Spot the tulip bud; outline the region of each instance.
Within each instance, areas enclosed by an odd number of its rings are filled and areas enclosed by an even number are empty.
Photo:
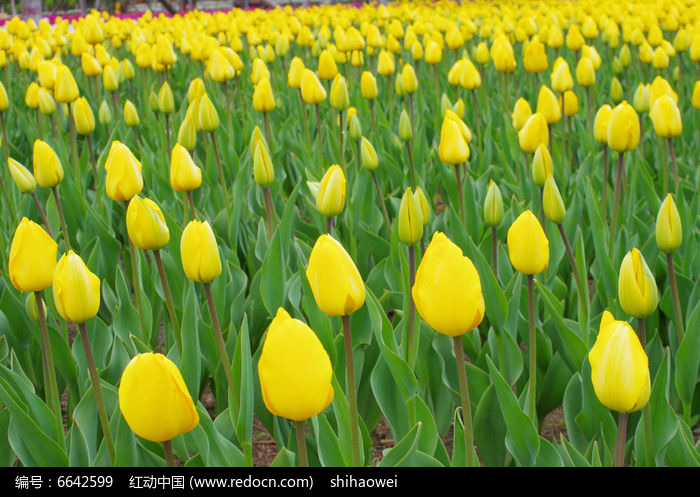
[[[146,250],[158,250],[164,247],[169,241],[169,230],[162,213],[157,204],[148,198],[142,198],[137,195],[132,198],[127,208],[126,219],[127,229],[130,240],[139,248]]]
[[[549,258],[549,242],[539,221],[530,210],[525,210],[511,226],[507,235],[507,241],[510,260],[515,269],[524,274],[529,275],[537,274],[547,269]]]
[[[622,86],[620,82],[617,77],[613,77],[611,83],[610,92],[610,96],[614,103],[618,103],[622,101],[623,97],[623,91]]]
[[[4,85],[0,81],[0,112],[3,112],[9,108],[9,102],[7,93]]]
[[[56,109],[56,105],[54,100],[51,94],[45,88],[40,88],[38,95],[38,99],[40,112],[44,115],[50,116],[54,114]]]
[[[302,99],[308,104],[314,105],[326,100],[326,91],[325,89],[314,72],[308,69],[304,69],[301,82]]]
[[[648,86],[640,82],[635,92],[633,98],[633,106],[636,112],[640,114],[649,110],[650,98],[650,91]]]
[[[269,148],[266,140],[259,127],[256,125],[253,130],[248,146],[249,150],[251,154],[251,159],[254,159],[255,149],[260,142],[267,151],[269,157],[270,153]]]
[[[416,92],[418,88],[418,80],[414,69],[412,65],[407,63],[403,66],[402,73],[402,81],[404,92],[408,94],[411,94]]]
[[[429,223],[431,211],[430,205],[422,190],[420,186],[417,186],[414,192],[414,196],[420,208],[421,212],[421,217],[424,228]]]
[[[57,102],[62,103],[69,103],[78,98],[79,94],[77,85],[73,76],[69,68],[65,65],[61,64],[57,69],[55,85],[54,86],[54,97]]]
[[[638,117],[633,108],[625,102],[624,102],[614,108],[611,114],[608,127],[607,142],[611,149],[620,152],[625,152],[633,150],[638,145],[640,137],[640,127]]]
[[[103,100],[100,105],[98,112],[98,118],[99,122],[103,125],[107,125],[111,123],[112,117],[111,111],[109,106],[105,100]],[[93,118],[94,121],[94,115]]]
[[[532,111],[529,104],[525,99],[521,97],[516,101],[514,109],[512,115],[512,125],[516,131],[520,131],[532,114]]]
[[[291,61],[287,79],[288,85],[292,88],[299,89],[301,86],[301,80],[303,72],[305,68],[304,64],[301,58],[296,55]]]
[[[64,174],[61,162],[54,150],[44,141],[38,139],[34,141],[33,152],[33,173],[38,185],[43,188],[52,188],[62,181]]]
[[[236,74],[235,70],[226,58],[221,50],[217,49],[212,54],[209,65],[209,75],[216,83],[224,83],[234,78]]]
[[[385,50],[381,50],[378,57],[378,64],[377,71],[380,75],[385,76],[389,76],[395,72],[395,68],[394,59],[392,53]]]
[[[547,57],[544,44],[538,40],[533,40],[527,44],[524,50],[523,60],[525,71],[532,73],[539,73],[544,71],[548,66]]]
[[[356,142],[362,137],[362,131],[361,124],[358,117],[356,113],[353,113],[349,118],[348,130],[348,134],[351,139]]]
[[[196,126],[191,113],[187,113],[179,128],[177,138],[177,142],[190,152],[194,149],[196,142]]]
[[[163,84],[158,95],[158,108],[161,113],[168,114],[172,113],[174,110],[174,97],[170,86],[166,80]]]
[[[696,81],[692,95],[692,97],[691,102],[693,107],[697,109],[700,109],[700,81]]]
[[[563,107],[565,116],[570,117],[576,114],[579,110],[578,99],[575,93],[571,90],[567,90],[563,96]]]
[[[325,80],[333,80],[338,73],[337,66],[335,60],[332,55],[328,50],[324,49],[321,53],[319,57],[318,70],[318,77]]]
[[[539,187],[543,187],[548,176],[553,174],[553,161],[546,145],[540,144],[537,148],[534,155],[532,165],[532,173],[535,184]]]
[[[610,119],[612,115],[612,109],[609,104],[605,104],[597,111],[594,121],[594,136],[596,141],[603,144],[607,144],[607,138]]]
[[[540,90],[538,95],[537,110],[536,112],[544,116],[548,124],[553,124],[561,120],[561,111],[558,99],[554,93],[548,87],[543,85]]]
[[[519,144],[522,150],[526,152],[533,153],[536,151],[540,144],[547,146],[549,145],[549,134],[547,120],[541,113],[537,112],[530,116],[520,130],[518,135],[519,139]]]
[[[206,93],[200,98],[199,107],[199,122],[202,129],[209,132],[213,132],[219,125],[219,116],[213,104]]]
[[[262,188],[266,188],[271,184],[274,179],[274,169],[267,148],[262,141],[258,141],[255,147],[253,163],[254,165],[254,178],[256,183]]]
[[[33,291],[26,294],[24,301],[26,311],[29,316],[36,324],[40,324],[38,315],[38,311],[36,299],[36,295]],[[44,309],[46,309],[46,305],[45,301],[41,298],[42,304]]]
[[[137,110],[133,103],[128,99],[127,99],[124,105],[124,118],[127,125],[128,126],[133,128],[139,125],[139,118]]]
[[[119,84],[118,78],[116,73],[110,65],[106,65],[102,73],[103,79],[103,86],[107,92],[113,92],[118,90]]]
[[[201,172],[200,168],[195,165],[191,156],[185,147],[177,143],[172,150],[170,166],[170,183],[174,190],[184,192],[191,191],[200,187],[202,182]]]
[[[461,336],[479,325],[483,319],[485,311],[485,305],[481,289],[479,274],[471,260],[463,255],[463,251],[441,232],[436,232],[423,257],[417,271],[412,293],[416,308],[424,321],[436,331],[447,336]]]
[[[683,236],[680,216],[671,193],[669,193],[662,203],[657,216],[656,225],[656,238],[657,244],[663,252],[670,253],[681,245]]]
[[[156,58],[159,64],[167,67],[173,65],[177,61],[177,57],[173,49],[171,41],[167,37],[163,35],[158,35],[156,46]]]
[[[100,279],[88,269],[82,259],[71,250],[63,255],[56,266],[52,281],[54,302],[59,315],[68,322],[83,323],[96,315],[100,305]]]
[[[334,392],[331,384],[333,373],[329,357],[313,330],[300,320],[293,319],[283,308],[279,308],[275,317],[267,330],[261,356],[258,363],[258,372],[263,400],[268,410],[275,415],[298,421],[302,421],[317,415],[329,406],[333,398]]]
[[[595,85],[596,79],[596,74],[593,65],[592,61],[588,57],[584,57],[579,60],[576,69],[576,76],[578,84],[585,87],[589,87]]]
[[[666,68],[669,64],[669,57],[667,53],[663,49],[660,45],[654,52],[652,63],[653,67],[657,70],[661,70]]]
[[[500,224],[502,220],[504,211],[502,196],[499,188],[491,179],[484,202],[484,222],[490,226],[494,227]]]
[[[191,103],[196,100],[203,95],[206,91],[204,84],[201,78],[197,77],[190,82],[188,89],[188,102]]]
[[[657,98],[650,112],[650,116],[654,127],[655,133],[662,138],[672,138],[680,135],[682,131],[682,124],[680,111],[674,100],[668,94]]]
[[[545,182],[543,194],[543,205],[545,216],[552,222],[556,224],[560,224],[562,223],[566,213],[566,208],[561,197],[559,190],[552,174],[550,174]]]
[[[441,135],[439,147],[439,156],[444,163],[455,165],[463,163],[469,158],[470,154],[469,148],[457,123],[446,117],[443,121],[441,131]]]
[[[319,185],[316,197],[316,205],[320,213],[326,217],[333,217],[339,215],[342,211],[344,207],[346,190],[346,179],[342,169],[336,164],[328,168]]]
[[[359,309],[365,302],[365,289],[363,281],[352,259],[339,242],[329,235],[323,234],[317,240],[310,255],[306,273],[314,298],[319,308],[326,314],[330,316],[347,316]]]
[[[208,222],[207,221],[201,222],[193,219],[187,226],[182,234],[180,248],[182,265],[186,275],[190,280],[202,283],[209,283],[221,274],[222,268],[218,248],[214,234]]]
[[[606,310],[601,321],[600,329],[595,343],[589,354],[589,360],[591,367],[591,379],[596,395],[601,403],[610,409],[620,412],[632,412],[643,408],[648,402],[651,390],[651,384],[647,357],[636,333],[627,322],[618,321]]]
[[[40,86],[35,82],[31,82],[27,89],[25,96],[25,103],[29,109],[37,109],[39,106],[39,94]]]
[[[620,305],[626,313],[638,318],[645,318],[655,311],[659,300],[658,291],[655,280],[640,251],[635,248],[626,254],[621,264],[618,283],[618,290]]]
[[[363,167],[370,171],[375,171],[378,166],[378,157],[375,149],[369,140],[362,136],[361,143],[361,159]]]
[[[614,57],[612,66],[614,74],[618,75],[622,73],[624,69],[620,60],[618,57]]]
[[[56,264],[57,244],[39,225],[23,217],[15,232],[11,243],[8,270],[10,279],[14,287],[18,290],[26,292],[34,292],[44,290],[52,285],[53,275]]]
[[[142,191],[143,187],[142,168],[141,162],[137,160],[131,151],[127,146],[116,140],[113,140],[105,163],[106,177],[105,187],[107,195],[114,201],[120,201],[129,200]]]
[[[168,441],[195,428],[199,422],[199,416],[180,372],[174,363],[161,354],[146,353],[135,356],[127,365],[122,375],[118,389],[119,405],[122,415],[133,432],[140,437],[153,442],[163,442]]]
[[[34,177],[31,172],[27,170],[24,166],[14,159],[10,157],[8,160],[8,167],[13,180],[22,193],[26,194],[30,194],[34,192],[36,188],[36,182]]]
[[[405,244],[411,246],[418,242],[422,238],[423,232],[423,228],[422,211],[410,187],[409,187],[402,198],[399,210],[398,225],[399,239]]]
[[[341,112],[347,109],[350,105],[348,90],[345,78],[338,73],[333,80],[330,91],[330,103],[333,108]]]
[[[275,109],[275,101],[269,79],[267,77],[260,80],[255,88],[253,99],[253,106],[256,111],[265,113]]]
[[[401,139],[405,142],[411,141],[413,135],[412,126],[409,116],[406,110],[402,109],[399,122],[399,135]]]

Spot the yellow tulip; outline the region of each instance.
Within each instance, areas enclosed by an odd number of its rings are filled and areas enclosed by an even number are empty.
[[[520,130],[518,135],[519,139],[519,144],[522,150],[533,154],[541,144],[547,146],[549,145],[549,134],[547,121],[544,115],[538,112],[536,112],[530,116]]]
[[[211,78],[218,83],[224,83],[234,78],[236,74],[234,69],[221,50],[217,49],[213,53],[209,62],[208,71]]]
[[[681,245],[683,236],[682,227],[680,216],[671,193],[668,193],[661,205],[657,216],[656,225],[656,238],[657,244],[661,250],[667,253],[671,252]]]
[[[1,81],[0,84],[0,112],[3,112],[9,108],[9,101],[7,93],[4,84],[3,85]]]
[[[253,163],[254,167],[254,180],[261,188],[265,188],[269,186],[275,178],[274,169],[272,165],[268,150],[263,139],[255,144]]]
[[[327,95],[325,89],[314,72],[307,68],[308,69],[304,69],[301,81],[301,85],[302,99],[308,104],[314,105],[324,101]]]
[[[624,102],[614,108],[610,116],[607,134],[607,142],[610,148],[619,152],[625,152],[633,150],[638,145],[640,137],[640,127],[638,117],[634,109],[628,103]]]
[[[577,81],[579,85],[585,87],[589,87],[595,85],[596,80],[596,76],[595,69],[591,60],[587,57],[582,57],[579,61],[576,68],[576,75]]]
[[[25,104],[31,109],[37,109],[39,106],[39,94],[40,86],[35,82],[31,82],[26,91],[25,96]]]
[[[268,78],[264,78],[260,80],[255,88],[253,98],[253,106],[256,111],[265,113],[269,112],[275,108],[275,101],[270,82]]]
[[[324,80],[333,80],[338,72],[337,66],[335,60],[332,55],[328,50],[324,49],[321,53],[319,57],[318,70],[318,77]]]
[[[538,96],[537,107],[536,112],[544,116],[548,124],[553,124],[561,120],[561,110],[559,101],[553,91],[549,89],[545,84],[540,89]]]
[[[10,280],[16,289],[25,292],[34,292],[44,290],[52,285],[54,270],[56,266],[57,244],[39,225],[23,217],[15,232],[11,243],[8,267]]]
[[[498,72],[505,73],[510,73],[515,69],[516,65],[512,47],[509,41],[503,37],[499,37],[494,43],[491,49],[491,58]]]
[[[57,73],[56,67],[52,62],[48,61],[41,61],[37,66],[37,73],[40,85],[44,88],[48,90],[53,90],[55,85],[56,71]]]
[[[672,138],[680,135],[682,131],[682,122],[679,108],[674,100],[669,95],[665,95],[657,98],[650,112],[650,116],[654,127],[655,133],[662,138]]]
[[[347,109],[350,105],[348,90],[346,81],[344,77],[338,73],[333,80],[330,90],[330,103],[333,108],[341,112]]]
[[[54,88],[54,97],[57,102],[62,103],[70,103],[78,98],[79,94],[77,85],[73,76],[69,68],[66,65],[60,64],[57,70]]]
[[[368,139],[362,136],[360,145],[361,151],[361,158],[362,166],[366,169],[370,171],[375,171],[378,166],[378,156],[376,150]]]
[[[400,205],[398,217],[398,225],[399,239],[405,244],[410,246],[415,244],[422,238],[423,232],[423,224],[421,207],[409,186],[402,198]]]
[[[139,119],[138,112],[136,108],[132,102],[128,98],[124,105],[124,118],[127,126],[131,127],[135,127],[139,125]]]
[[[85,17],[84,36],[85,40],[89,43],[93,45],[100,43],[104,40],[104,32],[100,23],[99,19],[94,15],[90,15]]]
[[[98,112],[98,119],[101,124],[106,125],[110,123],[112,119],[111,111],[109,106],[105,100],[103,100],[100,105]]]
[[[206,93],[206,89],[203,82],[201,78],[197,77],[190,82],[188,89],[188,101],[190,104]]]
[[[104,89],[108,92],[113,92],[119,89],[119,83],[118,78],[116,73],[110,65],[106,65],[102,73],[103,79],[103,83]]]
[[[64,174],[63,168],[60,160],[55,152],[48,143],[38,139],[34,141],[33,154],[33,173],[38,185],[43,188],[52,188],[62,181]]]
[[[597,111],[594,121],[594,136],[596,141],[603,144],[607,144],[607,140],[610,118],[612,115],[612,109],[609,104],[605,104]]]
[[[153,442],[164,442],[170,440],[195,428],[199,422],[199,417],[187,387],[177,366],[163,355],[155,353],[146,353],[135,356],[127,365],[122,375],[118,392],[120,410],[131,430],[140,437]]]
[[[491,180],[489,184],[486,196],[484,202],[484,220],[487,225],[494,227],[499,225],[502,220],[504,212],[504,209],[502,197],[500,190],[496,184]]]
[[[638,115],[648,111],[650,102],[650,90],[649,86],[640,82],[635,92],[633,98],[633,106]]]
[[[648,402],[651,390],[651,384],[647,356],[635,332],[627,322],[616,321],[610,312],[605,311],[602,318],[599,332],[595,343],[589,354],[589,360],[591,367],[591,379],[596,395],[602,404],[610,409],[620,412],[631,412],[643,408]]]
[[[612,82],[611,80],[610,95],[611,99],[616,103],[621,102],[623,98],[623,89],[621,83],[617,77],[613,77]]]
[[[531,73],[539,73],[544,71],[548,66],[547,57],[544,44],[538,40],[533,40],[527,44],[525,50],[524,48],[523,62],[525,70]]]
[[[199,124],[204,131],[212,132],[218,128],[220,122],[218,114],[207,93],[206,93],[201,97],[200,97],[198,109],[198,120]]]
[[[566,38],[566,44],[569,49],[575,51],[580,51],[585,42],[577,24],[572,24],[569,29]]]
[[[318,186],[314,191],[314,183],[309,184],[316,201],[316,205],[320,213],[326,217],[333,217],[339,215],[342,211],[344,207],[346,191],[346,179],[342,169],[336,163],[327,170]]]
[[[127,209],[126,218],[127,229],[129,237],[136,247],[146,250],[158,250],[165,246],[169,241],[169,231],[163,215],[157,204],[148,198],[141,198],[138,195],[132,198]]]
[[[431,211],[430,205],[422,190],[420,186],[417,186],[413,194],[420,208],[422,222],[424,228],[429,223]]]
[[[358,270],[349,255],[338,241],[328,234],[323,234],[317,240],[310,255],[306,275],[316,302],[319,308],[329,316],[344,316],[349,315],[357,310],[365,303],[365,291],[364,284]]]
[[[395,72],[395,67],[394,58],[391,52],[385,50],[381,50],[378,57],[378,62],[377,71],[380,75],[385,76],[389,76]]]
[[[426,63],[433,65],[439,64],[442,59],[442,50],[440,46],[434,41],[430,40],[427,44],[425,48],[424,58]]]
[[[512,125],[516,131],[520,131],[532,114],[531,108],[528,101],[521,97],[516,101],[512,115]]]
[[[512,224],[507,235],[507,241],[510,260],[515,269],[526,275],[538,274],[548,268],[549,256],[549,242],[539,221],[530,210],[526,210]]]
[[[50,116],[54,114],[56,109],[56,105],[51,93],[44,88],[40,88],[38,93],[39,109],[42,114]]]
[[[545,215],[550,221],[556,224],[560,224],[562,223],[566,213],[566,208],[561,197],[561,195],[553,176],[550,174],[547,178],[544,186],[543,197],[543,207]]]
[[[465,162],[470,157],[470,150],[457,123],[451,119],[446,117],[443,121],[440,140],[439,149],[438,148],[440,159],[445,163],[455,165]]]
[[[159,92],[158,97],[158,104],[160,112],[166,114],[171,114],[174,110],[174,97],[170,86],[166,80],[162,86]]]
[[[187,113],[179,128],[177,138],[177,142],[189,151],[193,150],[196,144],[196,134],[197,130],[195,120],[192,113]]]
[[[485,305],[481,290],[480,277],[471,260],[465,256],[460,248],[440,232],[436,232],[423,257],[417,271],[412,293],[418,312],[426,323],[439,333],[454,337],[462,335],[478,326],[484,317]]]
[[[100,291],[100,279],[88,269],[81,257],[76,254],[71,250],[62,256],[56,266],[53,275],[53,296],[57,311],[64,320],[76,323],[82,323],[94,317],[99,309],[101,296]]]
[[[576,94],[572,90],[567,90],[562,97],[563,101],[564,115],[570,117],[574,115],[578,112],[579,108],[578,99]]]
[[[546,145],[540,144],[537,148],[534,155],[532,163],[532,174],[535,184],[539,187],[543,187],[548,176],[553,174],[553,163],[552,158]]]
[[[655,311],[659,300],[658,291],[654,277],[640,251],[635,248],[626,254],[621,264],[618,283],[618,290],[620,305],[627,314],[639,318],[645,318]]]
[[[163,35],[158,35],[156,46],[156,59],[158,63],[162,65],[167,67],[173,65],[177,61],[177,57],[173,49],[171,41],[167,37]]]
[[[10,157],[8,160],[8,167],[13,180],[22,193],[29,194],[34,192],[36,188],[36,181],[32,173],[25,168],[21,163]]]
[[[288,85],[292,88],[299,89],[301,86],[301,81],[303,72],[305,68],[304,64],[301,58],[296,55],[291,61],[287,79]]]
[[[298,319],[293,319],[283,308],[279,308],[275,317],[268,328],[258,366],[258,372],[263,400],[268,410],[275,415],[298,421],[302,421],[317,415],[329,406],[334,396],[333,386],[331,386],[332,370],[330,359],[319,339],[310,327]]]
[[[202,177],[200,168],[195,165],[191,156],[185,147],[177,143],[174,147],[171,154],[170,169],[170,183],[174,190],[182,192],[190,191],[200,187],[202,182]]]
[[[180,244],[181,260],[184,271],[186,275],[190,280],[202,283],[209,283],[221,274],[222,268],[216,239],[208,221],[201,222],[197,220],[192,220],[183,231]]]
[[[115,201],[122,201],[129,200],[139,193],[143,188],[143,180],[141,171],[142,167],[141,162],[137,160],[129,148],[120,142],[116,140],[111,144],[109,153],[105,163],[106,177],[105,189],[108,196]]]

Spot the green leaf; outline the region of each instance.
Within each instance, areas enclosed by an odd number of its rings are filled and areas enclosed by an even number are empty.
[[[536,465],[538,467],[560,467],[564,466],[563,462],[556,448],[549,441],[542,437],[539,437],[540,445],[537,456]]]
[[[470,257],[478,271],[481,281],[481,286],[485,302],[486,302],[485,311],[489,321],[500,334],[504,331],[504,327],[508,317],[508,307],[506,298],[490,265],[486,260],[481,252],[474,244],[471,238],[468,238],[467,255]]]
[[[239,401],[240,405],[236,421],[231,420],[235,423],[237,437],[243,448],[244,453],[249,460],[247,462],[252,466],[252,441],[254,406],[254,375],[248,330],[247,315],[244,314],[233,358],[233,373],[234,381],[238,388]]]
[[[282,447],[269,466],[274,467],[296,467],[296,455],[285,447]]]
[[[492,383],[483,394],[480,401],[474,416],[474,436],[479,455],[485,466],[490,467],[499,467],[504,465],[506,456],[505,440],[507,429],[499,405],[497,396],[494,385]],[[455,446],[462,444],[455,444]]]
[[[404,466],[412,455],[418,450],[418,443],[420,438],[421,426],[423,425],[419,422],[413,426],[409,432],[391,449],[386,453],[378,465],[378,467],[393,467]]]
[[[287,265],[283,256],[281,231],[277,230],[274,235],[263,260],[261,286],[261,294],[263,302],[269,314],[275,314],[279,307],[283,307],[286,301],[285,292],[285,284],[287,280]]]
[[[194,399],[199,398],[202,372],[202,363],[199,334],[198,330],[200,319],[198,312],[198,308],[195,302],[196,298],[193,285],[189,285],[186,293],[181,323],[182,353],[180,368],[182,375],[189,392]]]
[[[698,371],[700,368],[700,304],[695,307],[691,315],[685,330],[685,334],[676,354],[675,386],[681,401],[685,404],[691,404],[698,379]]]
[[[320,413],[311,419],[312,428],[315,434],[317,452],[320,462],[323,467],[341,467],[346,464],[340,450],[338,437],[323,413]]]

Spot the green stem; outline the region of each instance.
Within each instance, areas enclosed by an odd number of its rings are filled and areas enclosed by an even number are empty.
[[[304,432],[305,428],[305,421],[295,421],[295,427],[298,459],[299,463],[299,467],[308,467],[308,460],[307,456],[305,436]]]
[[[51,238],[54,238],[52,231],[47,220],[45,212],[38,199],[35,192],[32,192],[32,197],[36,206],[39,211],[43,223],[46,228],[47,232]]]
[[[158,269],[166,301],[166,306],[170,319],[171,324],[180,356],[181,358],[183,353],[181,331],[177,318],[174,305],[165,270],[161,257],[160,250],[155,250],[154,255]]]
[[[229,219],[230,221],[231,215],[230,206],[227,189],[226,183],[226,179],[224,174],[223,167],[220,156],[218,150],[217,143],[215,137],[215,132],[211,132],[211,136],[213,148],[218,168],[219,178],[223,192],[225,204]]]
[[[270,190],[268,186],[263,189],[265,203],[268,234],[269,240],[272,240],[274,233],[274,223],[273,219],[274,215],[274,209],[273,205]]]
[[[613,249],[617,227],[617,221],[620,198],[621,190],[621,180],[624,163],[624,153],[619,151],[618,158],[618,166],[617,170],[614,194],[612,220],[610,230],[610,239],[609,250],[613,251]]]
[[[74,174],[77,181],[79,178],[79,167],[77,155],[77,148],[75,126],[71,106],[70,104],[67,105],[68,111],[68,117],[70,134],[71,154],[71,159],[73,163]]]
[[[38,138],[43,141],[43,132],[41,120],[41,113],[39,109],[38,107],[35,111],[37,126]]]
[[[492,263],[494,275],[498,278],[498,272],[497,249],[497,230],[495,226],[491,227],[492,248],[491,246]]]
[[[134,298],[137,311],[140,320],[141,330],[141,339],[145,341],[149,339],[146,335],[148,330],[145,320],[145,315],[142,308],[141,283],[139,276],[136,247],[129,238],[129,244],[130,258],[132,270],[132,284],[134,291]],[[126,201],[126,209],[128,210],[129,201]]]
[[[372,171],[373,179],[377,193],[379,199],[386,227],[389,233],[391,233],[391,223],[384,198],[382,194],[378,179],[376,175],[376,171]]]
[[[538,424],[536,408],[536,370],[537,366],[536,359],[536,341],[535,318],[534,292],[533,281],[533,275],[527,275],[528,299],[529,336],[529,342],[528,346],[529,354],[529,384],[528,388],[529,402],[529,414],[536,428]]]
[[[167,440],[169,441],[162,442],[164,453],[165,458],[167,467],[174,467],[176,466],[173,454],[172,444],[171,440]]]
[[[462,184],[460,170],[459,171],[460,164],[457,164],[454,166],[458,192],[459,197],[460,211],[460,218],[463,226],[465,222],[465,212],[463,196],[462,189]]]
[[[683,319],[680,301],[677,284],[673,260],[672,251],[667,254],[667,264],[674,308],[674,314],[678,336],[679,344],[682,342],[684,334],[684,328]]]
[[[415,190],[417,185],[415,169],[410,145],[410,141],[406,141],[406,146],[408,155],[411,174],[413,185],[413,189]]]
[[[643,409],[643,417],[646,451],[646,466],[650,468],[653,464],[653,458],[651,441],[652,441],[651,413],[649,403]],[[643,349],[646,351],[646,333],[645,318],[638,318],[638,332]]]
[[[565,245],[566,250],[575,279],[578,291],[579,309],[579,313],[584,313],[586,303],[589,299],[587,286],[585,286],[582,278],[577,266],[574,254],[567,236],[563,228],[562,224],[557,224],[563,241]],[[588,331],[586,326],[584,333],[584,343],[588,344]]]
[[[41,335],[42,357],[44,382],[46,390],[46,400],[48,405],[51,410],[57,417],[57,422],[61,424],[61,432],[63,432],[62,417],[54,364],[51,347],[48,334],[46,319],[42,298],[41,291],[34,292]]]
[[[268,112],[263,112],[264,121],[265,137],[269,148],[271,148],[272,143],[271,138],[271,134],[269,120]]]
[[[57,207],[60,222],[63,235],[67,250],[72,250],[70,240],[68,233],[64,215],[59,197],[56,186],[51,187],[51,188]]]
[[[344,171],[345,167],[343,152],[343,114],[342,109],[339,113],[338,132],[339,137],[338,146],[338,156],[339,164]]]
[[[468,467],[474,467],[473,433],[471,407],[465,365],[465,361],[461,335],[453,338],[457,370],[460,388],[464,426],[466,465]]]
[[[604,223],[607,219],[607,197],[608,175],[608,147],[606,143],[603,146],[604,157],[603,162],[602,191],[602,203],[601,212]]]
[[[670,150],[671,160],[674,176],[674,190],[676,194],[678,194],[679,182],[678,170],[676,157],[675,150],[672,138],[669,138],[668,141]]]
[[[628,413],[624,412],[620,412],[618,415],[618,431],[616,447],[615,460],[615,467],[623,467],[624,463],[624,459],[625,445],[627,425],[628,417]]]
[[[195,220],[196,216],[194,204],[191,191],[187,191],[186,194],[187,202],[189,206],[189,210],[191,218],[191,220]]]
[[[17,224],[17,214],[14,202],[14,198],[8,194],[4,181],[0,173],[0,187],[2,191],[3,196],[5,200],[7,209],[9,209],[12,214],[13,224]],[[0,124],[2,128],[4,142],[5,156],[5,164],[7,164],[9,160],[9,143],[7,137],[6,127],[4,115],[4,112],[0,112]]]
[[[362,464],[361,459],[359,433],[358,413],[356,393],[352,343],[352,339],[350,323],[350,315],[342,316],[344,339],[345,356],[346,368],[346,388],[350,411],[350,424],[352,448],[352,462],[354,467],[358,467]]]
[[[91,346],[87,332],[86,323],[78,323],[83,347],[87,362],[89,374],[98,411],[98,414],[108,452],[110,463],[114,466],[116,459],[115,445],[114,444],[109,424],[109,420],[104,401],[100,382]]]
[[[93,173],[94,179],[94,189],[97,190],[98,172],[97,167],[97,163],[95,159],[92,141],[90,135],[86,135],[90,156],[91,165]]]
[[[408,318],[408,342],[407,351],[408,363],[412,370],[415,369],[416,357],[415,330],[415,303],[412,294],[412,290],[415,280],[415,247],[412,245],[408,247],[409,261],[409,280],[408,295],[409,299]]]

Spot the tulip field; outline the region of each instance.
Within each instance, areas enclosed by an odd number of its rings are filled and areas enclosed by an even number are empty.
[[[0,206],[0,465],[14,467],[156,466],[217,467],[253,466],[254,425],[263,426],[277,445],[272,466],[700,466],[700,4],[678,0],[439,2],[336,4],[176,14],[113,15],[95,11],[82,17],[7,20],[0,29]],[[380,425],[393,441],[375,458],[371,434]],[[549,436],[544,419],[554,411],[559,435]]]

